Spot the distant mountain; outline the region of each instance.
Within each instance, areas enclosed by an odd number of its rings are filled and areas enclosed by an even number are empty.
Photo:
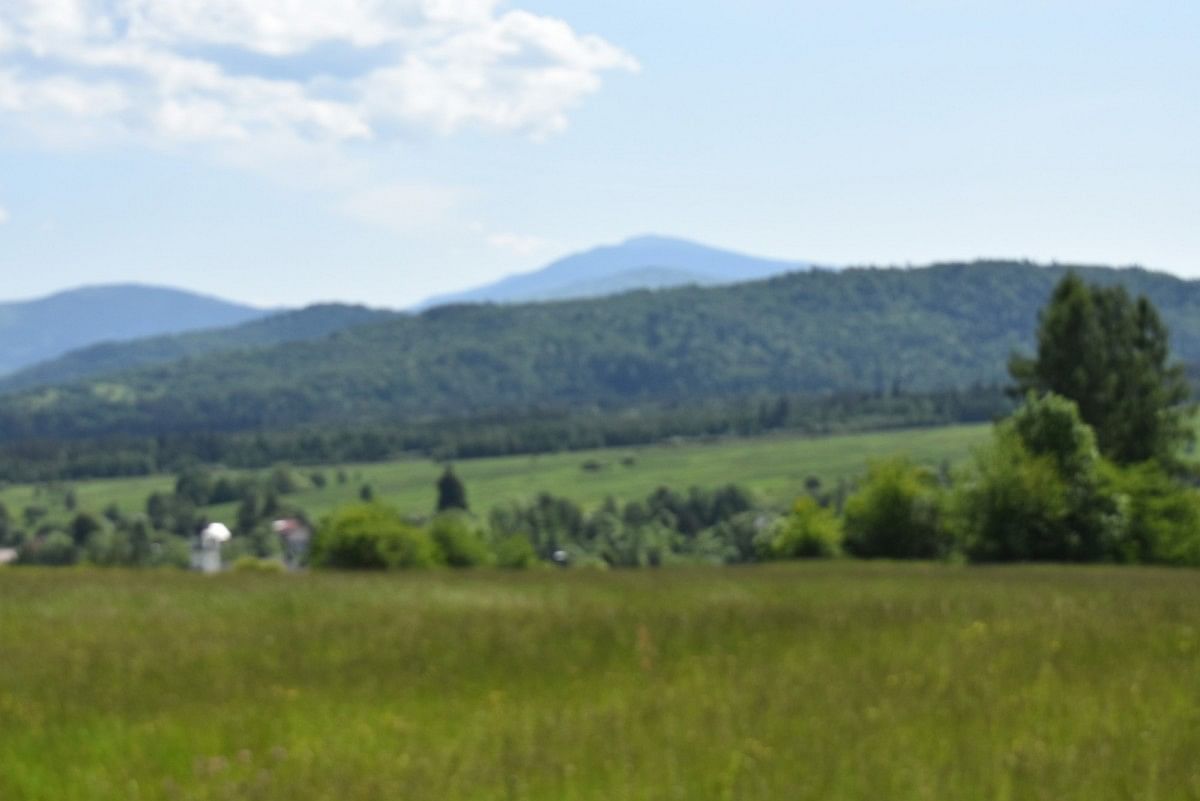
[[[482,287],[463,292],[433,297],[420,304],[421,308],[460,303],[519,303],[597,297],[639,289],[658,289],[689,285],[705,286],[751,281],[785,273],[812,269],[811,263],[763,259],[668,237],[645,236],[630,239],[618,245],[604,246],[562,258],[535,272],[512,276]]]
[[[650,403],[681,404],[778,394],[919,393],[1004,383],[1010,353],[1033,349],[1038,312],[1067,268],[1015,262],[986,262],[913,269],[816,270],[731,286],[632,292],[609,298],[519,305],[451,305],[356,326],[327,337],[235,352],[217,353],[0,397],[0,440],[290,429],[309,426],[421,421],[537,410],[617,408]],[[1085,280],[1124,286],[1156,303],[1171,331],[1174,354],[1187,364],[1200,364],[1200,283],[1143,270],[1078,267]]]
[[[0,303],[0,375],[59,356],[70,351],[93,344],[240,324],[267,315],[268,311],[179,290],[139,285],[110,285],[77,289],[30,301]]]
[[[396,314],[353,305],[327,304],[271,315],[232,327],[139,339],[123,342],[108,342],[72,351],[58,358],[29,367],[0,378],[0,393],[69,382],[111,373],[172,362],[218,352],[236,352],[286,343],[319,339],[356,326],[385,319]]]

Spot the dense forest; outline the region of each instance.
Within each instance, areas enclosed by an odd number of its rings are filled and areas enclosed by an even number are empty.
[[[9,443],[106,436],[147,437],[296,430],[309,426],[419,425],[444,420],[586,409],[609,410],[659,404],[689,405],[755,395],[822,396],[851,393],[895,396],[1000,384],[1012,351],[1030,349],[1038,310],[1066,268],[1017,263],[972,263],[907,270],[862,269],[800,273],[738,286],[636,292],[606,299],[517,306],[450,306],[346,329],[320,339],[203,355],[51,388],[29,390],[0,399],[0,434]],[[1172,330],[1174,351],[1185,363],[1200,363],[1200,284],[1139,270],[1079,269],[1090,282],[1122,284],[1154,301]]]
[[[67,383],[97,376],[183,360],[212,353],[255,349],[291,342],[321,339],[342,330],[387,318],[395,314],[351,305],[322,304],[295,311],[274,314],[232,327],[144,338],[131,341],[110,342],[89,346],[0,378],[0,393],[8,393],[37,387]]]
[[[649,444],[676,437],[697,438],[758,435],[783,430],[816,435],[994,420],[1011,410],[1012,402],[1001,387],[981,387],[960,391],[897,395],[862,393],[828,397],[754,395],[739,398],[631,407],[619,410],[579,409],[442,419],[425,422],[301,427],[284,431],[188,433],[153,436],[118,435],[93,438],[24,440],[0,447],[0,481],[27,482],[142,475],[180,471],[194,464],[218,464],[233,468],[263,468],[278,464],[311,465],[352,462],[380,462],[404,456],[422,456],[440,460],[567,451]]]

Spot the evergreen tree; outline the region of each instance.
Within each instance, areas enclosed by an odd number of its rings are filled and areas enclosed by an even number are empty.
[[[438,498],[436,511],[441,512],[454,509],[467,510],[468,506],[465,487],[461,480],[456,476],[451,467],[447,467],[437,483]]]
[[[1014,357],[1010,362],[1010,373],[1016,381],[1019,394],[1052,392],[1076,402],[1082,420],[1094,429],[1101,452],[1118,463],[1127,464],[1153,459],[1170,460],[1177,446],[1189,436],[1182,404],[1190,396],[1182,367],[1169,362],[1168,332],[1153,305],[1143,296],[1135,300],[1121,287],[1088,286],[1073,272],[1062,279],[1039,316],[1037,357]]]
[[[102,523],[93,516],[85,512],[77,514],[73,519],[70,525],[70,535],[76,547],[83,547],[92,536],[103,529]]]

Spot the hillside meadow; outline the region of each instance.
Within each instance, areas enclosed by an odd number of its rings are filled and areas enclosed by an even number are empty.
[[[872,459],[901,455],[935,466],[961,461],[988,438],[988,425],[968,425],[816,437],[781,435],[755,438],[681,442],[639,447],[457,461],[454,468],[466,484],[471,507],[482,512],[505,502],[527,500],[544,491],[593,507],[610,496],[623,501],[639,499],[661,485],[684,489],[691,486],[712,487],[735,482],[759,494],[765,502],[782,506],[802,492],[807,478],[816,477],[826,485],[859,477]],[[357,501],[362,485],[370,485],[376,496],[409,513],[430,513],[435,498],[434,484],[442,468],[429,459],[296,469],[303,479],[300,490],[286,500],[316,519],[342,504]],[[46,507],[50,520],[64,520],[70,516],[62,501],[66,487],[73,488],[79,509],[98,513],[113,502],[126,513],[141,512],[150,493],[171,490],[175,480],[170,475],[74,482],[49,488],[44,485],[14,485],[0,490],[0,501],[15,513],[30,505]],[[237,504],[209,508],[214,519],[233,518]],[[314,472],[325,473],[326,485],[320,489],[306,479]],[[345,474],[345,483],[338,482],[339,471]]]
[[[12,801],[279,799],[545,799],[792,799],[917,801],[931,799],[1163,800],[1200,799],[1200,572],[1126,568],[991,568],[834,562],[773,567],[606,572],[249,575],[33,569],[0,571],[0,798]]]

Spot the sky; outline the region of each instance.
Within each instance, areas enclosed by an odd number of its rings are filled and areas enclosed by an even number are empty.
[[[534,268],[564,254],[646,233],[672,235],[764,256],[837,265],[900,265],[988,256],[1143,266],[1200,278],[1200,3],[1151,0],[873,0],[589,0],[0,0],[0,299],[28,298],[77,285],[132,281],[172,285],[271,307],[337,299],[395,308]]]

